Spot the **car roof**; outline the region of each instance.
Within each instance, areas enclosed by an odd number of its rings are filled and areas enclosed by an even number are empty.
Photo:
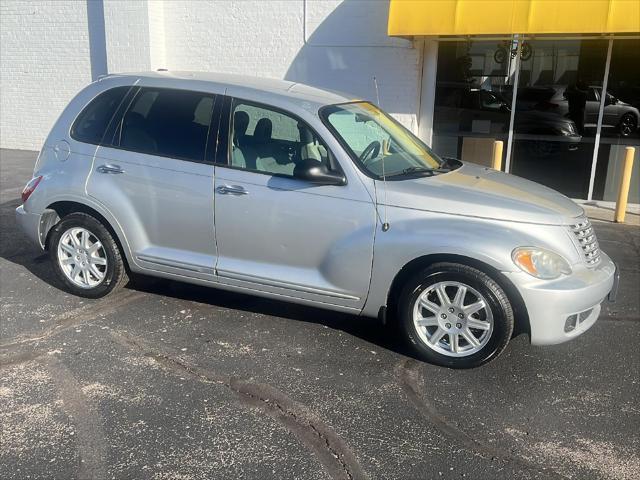
[[[315,104],[319,107],[332,104],[354,101],[354,97],[344,93],[319,88],[300,83],[283,80],[230,74],[208,72],[174,71],[158,70],[160,71],[140,72],[107,75],[101,79],[130,77],[132,84],[138,80],[151,79],[155,81],[166,79],[167,88],[195,88],[195,84],[205,82],[222,88],[227,87],[236,87],[274,95],[298,103],[310,102]]]

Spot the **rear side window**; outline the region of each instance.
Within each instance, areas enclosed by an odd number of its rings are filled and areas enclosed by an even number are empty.
[[[71,137],[77,140],[85,143],[98,144],[100,143],[113,116],[130,87],[128,86],[114,88],[106,91],[99,95],[88,104],[80,114],[74,123],[71,130]]]
[[[127,111],[122,118],[116,137],[115,146],[128,150],[143,153],[200,162],[205,161],[205,150],[214,102],[214,95],[180,90],[143,88],[136,95]]]

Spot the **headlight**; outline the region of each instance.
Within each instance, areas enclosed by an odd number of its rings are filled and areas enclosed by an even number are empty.
[[[540,248],[532,247],[521,247],[515,249],[512,254],[512,258],[515,264],[521,269],[527,273],[537,278],[544,279],[554,279],[563,274],[569,275],[572,271],[567,261],[559,255],[551,251]]]

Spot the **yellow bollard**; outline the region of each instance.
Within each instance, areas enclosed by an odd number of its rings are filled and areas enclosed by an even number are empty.
[[[623,169],[619,190],[614,219],[618,223],[624,223],[625,218],[632,171],[635,152],[635,147],[626,147],[626,154]]]
[[[494,141],[493,149],[493,153],[492,168],[496,170],[501,170],[502,168],[503,143],[503,141]]]

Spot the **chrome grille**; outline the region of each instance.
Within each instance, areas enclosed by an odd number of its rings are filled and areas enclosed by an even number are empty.
[[[594,231],[590,221],[586,218],[581,218],[578,223],[575,224],[570,227],[583,253],[585,262],[589,266],[596,266],[600,260],[600,251],[598,242]]]

